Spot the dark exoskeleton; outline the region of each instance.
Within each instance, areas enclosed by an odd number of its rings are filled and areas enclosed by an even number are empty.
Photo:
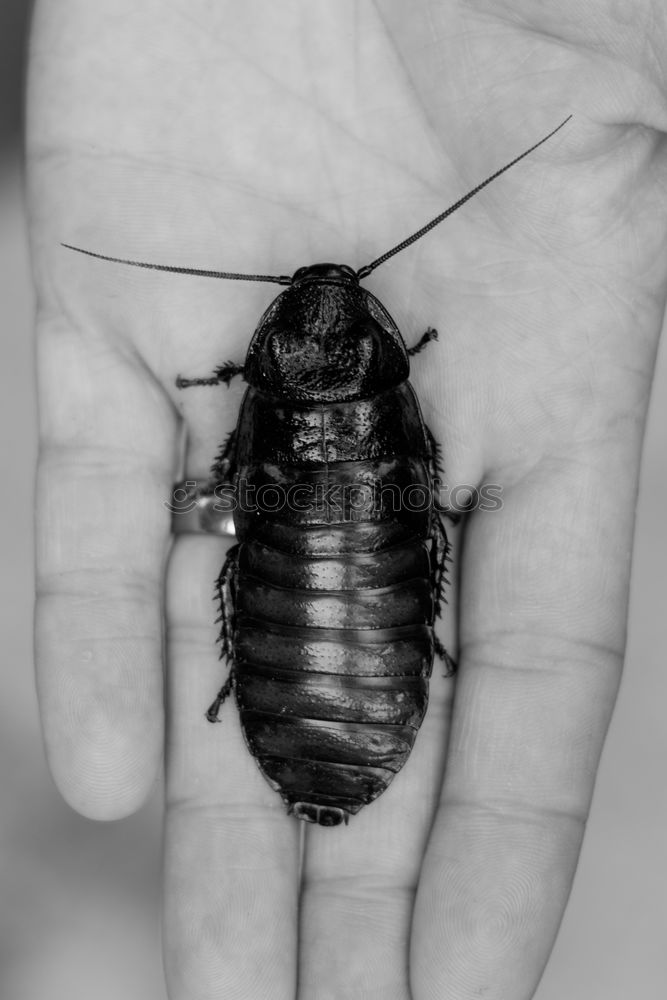
[[[297,818],[334,826],[380,795],[406,761],[425,712],[434,653],[433,621],[441,599],[448,542],[433,499],[436,454],[410,383],[408,353],[396,325],[378,300],[360,286],[356,273],[347,267],[323,264],[301,269],[263,316],[249,349],[243,373],[248,386],[236,429],[212,472],[215,483],[233,480],[234,496],[247,499],[233,514],[239,543],[230,552],[219,579],[223,651],[232,661],[230,680],[209,713],[214,720],[221,701],[233,687],[247,744],[265,776]],[[230,368],[224,367],[217,378],[229,379]],[[428,330],[417,349],[435,335]]]
[[[433,624],[443,600],[448,542],[435,497],[436,445],[425,425],[409,377],[409,359],[437,335],[430,329],[409,352],[388,312],[358,281],[432,229],[492,181],[554,135],[569,119],[500,169],[411,236],[356,272],[345,265],[320,264],[299,269],[293,277],[210,271],[115,258],[63,244],[89,256],[143,268],[237,280],[268,281],[290,286],[274,300],[259,323],[243,366],[224,364],[209,378],[177,379],[178,386],[227,384],[240,373],[248,385],[236,427],[214,464],[210,494],[229,486],[236,501],[234,520],[238,543],[230,551],[218,579],[222,653],[231,663],[230,673],[206,717],[215,722],[224,699],[234,691],[247,744],[264,775],[297,818],[325,826],[337,826],[381,794],[406,762],[425,712],[435,652],[442,657],[451,673],[452,662],[434,635]]]

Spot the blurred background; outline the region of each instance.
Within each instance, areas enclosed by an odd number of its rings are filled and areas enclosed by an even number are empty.
[[[0,624],[4,653],[0,682],[0,998],[12,1000],[164,1000],[159,941],[160,794],[132,819],[102,825],[78,817],[60,800],[47,773],[39,731],[32,675],[32,502],[36,433],[31,334],[33,303],[25,228],[21,154],[22,81],[29,4],[23,0],[3,0],[0,9],[0,270],[3,335],[0,341],[0,436],[8,480],[1,519]],[[663,352],[657,373],[646,441],[638,512],[626,671],[605,751],[575,889],[552,957],[536,1000],[624,1000],[635,994],[650,1000],[663,995],[667,966],[664,930],[667,926],[667,785],[664,774],[667,759],[667,699],[665,585],[667,546],[664,517],[667,488],[667,361]]]

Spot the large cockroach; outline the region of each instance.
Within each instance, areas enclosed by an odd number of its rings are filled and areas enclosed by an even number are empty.
[[[383,262],[410,245],[563,127],[564,122],[407,239],[357,271],[343,265],[319,264],[300,268],[292,277],[205,271],[118,259],[65,245],[99,259],[159,270],[231,279],[274,282],[290,286],[269,305],[254,334],[243,366],[225,363],[209,378],[178,378],[179,387],[225,384],[240,374],[248,385],[236,426],[214,463],[209,495],[232,488],[237,544],[230,550],[217,581],[221,618],[222,655],[232,661],[229,675],[206,717],[215,722],[223,700],[234,691],[247,744],[262,772],[296,818],[326,826],[337,826],[379,796],[406,762],[426,710],[434,653],[452,664],[433,631],[442,600],[449,543],[435,495],[436,445],[423,420],[409,376],[409,359],[437,335],[430,329],[410,351],[383,305],[358,283]]]

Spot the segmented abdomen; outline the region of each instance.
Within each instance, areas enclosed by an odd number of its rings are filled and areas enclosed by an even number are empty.
[[[421,416],[408,383],[373,400],[300,409],[272,401],[249,389],[239,423],[239,474],[258,509],[236,512],[237,532],[240,538],[234,620],[234,688],[246,740],[264,775],[299,817],[334,826],[381,794],[407,759],[426,709],[433,654],[433,577],[428,539],[431,521],[428,455]],[[394,412],[391,441],[387,441],[387,411]],[[382,434],[372,433],[374,420],[381,423]]]

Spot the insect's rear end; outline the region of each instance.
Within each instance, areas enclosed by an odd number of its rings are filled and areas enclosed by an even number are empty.
[[[356,590],[353,594],[328,590],[281,590],[263,579],[239,573],[240,594],[244,594],[235,639],[236,696],[247,741],[262,770],[297,817],[333,826],[379,795],[406,761],[427,705],[427,682],[434,652],[430,632],[425,622],[432,612],[429,579],[420,578],[421,591],[415,600],[413,581],[395,581],[377,589]],[[401,618],[414,620],[408,624],[392,627],[396,607],[411,589],[405,602],[415,606]],[[302,577],[312,579],[310,561],[304,561]],[[373,628],[354,628],[357,620]],[[242,547],[250,551],[254,542]]]

